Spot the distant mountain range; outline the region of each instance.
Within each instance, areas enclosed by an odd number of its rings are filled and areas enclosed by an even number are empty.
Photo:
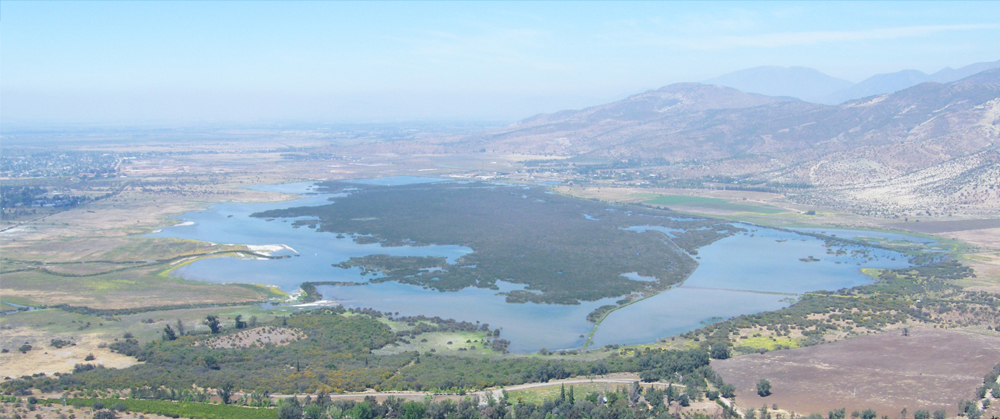
[[[693,83],[675,84],[590,108],[538,115],[499,130],[447,140],[449,150],[484,151],[501,154],[543,154],[575,157],[581,161],[635,158],[670,162],[671,176],[688,177],[723,175],[786,183],[807,183],[817,188],[798,197],[802,201],[848,205],[861,213],[898,214],[918,208],[938,208],[937,212],[988,207],[1000,209],[1000,69],[992,69],[946,84],[926,82],[898,91],[830,105],[744,92],[733,88]],[[931,75],[945,79],[960,74],[965,68]]]
[[[706,84],[730,87],[749,93],[756,93],[771,96],[787,96],[811,102],[822,103],[824,98],[836,93],[851,88],[855,83],[827,75],[817,70],[804,67],[794,67],[762,66],[734,72],[701,82]]]
[[[788,96],[815,103],[838,104],[851,100],[898,91],[926,82],[949,83],[994,68],[1000,68],[1000,60],[993,62],[987,62],[972,64],[958,69],[946,68],[932,74],[927,74],[917,70],[903,70],[898,72],[875,75],[856,84],[827,75],[811,68],[766,66],[742,70],[704,81],[703,83],[735,88],[745,92],[762,94],[772,96]]]

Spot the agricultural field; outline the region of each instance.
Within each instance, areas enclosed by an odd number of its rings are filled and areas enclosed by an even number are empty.
[[[802,415],[813,413],[824,414],[828,411],[845,407],[850,411],[872,408],[882,415],[896,416],[904,409],[911,413],[921,409],[932,411],[945,409],[950,417],[957,415],[957,402],[962,399],[973,400],[975,388],[983,385],[983,378],[1000,360],[1000,334],[987,335],[925,327],[908,329],[907,336],[898,331],[868,335],[829,344],[736,357],[731,359],[713,361],[712,366],[729,383],[735,385],[739,396],[737,400],[741,408],[777,405],[779,409]],[[762,378],[769,380],[772,385],[771,395],[761,398],[756,391],[756,383]]]

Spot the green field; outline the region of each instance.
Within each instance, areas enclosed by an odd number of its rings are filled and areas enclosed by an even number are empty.
[[[508,397],[520,403],[525,403],[540,404],[546,401],[553,401],[558,399],[563,390],[563,386],[559,385],[546,386],[520,390],[508,391]],[[571,388],[576,398],[583,398],[588,394],[594,392],[602,393],[605,392],[614,392],[626,385],[622,384],[597,382],[598,383],[584,383],[568,385],[565,386],[565,391],[569,392]]]
[[[797,348],[801,346],[800,340],[787,337],[775,337],[758,336],[756,337],[749,337],[745,339],[740,339],[736,340],[736,347],[742,347],[756,349],[762,349],[770,351],[780,348],[786,348],[788,349]]]
[[[47,253],[30,254],[30,261],[26,255],[6,255],[2,260],[3,276],[2,288],[9,291],[2,297],[2,301],[24,305],[54,305],[65,304],[105,309],[172,306],[190,304],[212,304],[280,299],[287,299],[287,295],[278,288],[251,284],[235,285],[191,281],[169,276],[170,271],[199,258],[238,256],[249,251],[243,245],[216,245],[188,240],[135,238],[118,240],[124,244],[81,258],[69,257],[89,245],[100,246],[97,241],[82,240]]]
[[[129,411],[136,412],[158,414],[163,416],[214,419],[278,419],[277,409],[253,408],[229,405],[217,405],[204,403],[178,402],[159,400],[113,399],[82,399],[72,398],[66,400],[67,406],[78,405],[92,406],[96,402],[101,402],[107,409],[119,403]],[[48,404],[62,404],[62,400],[56,399],[47,399],[40,402]]]
[[[755,205],[735,204],[723,199],[680,195],[669,195],[643,194],[654,198],[642,202],[645,203],[655,205],[697,207],[704,208],[725,210],[739,212],[746,212],[766,214],[773,214],[787,212],[787,210],[771,206],[761,206]]]

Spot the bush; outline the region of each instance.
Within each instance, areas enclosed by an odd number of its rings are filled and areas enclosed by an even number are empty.
[[[300,419],[304,413],[301,408],[298,404],[286,403],[279,407],[278,411],[278,415],[279,419]]]
[[[102,410],[95,413],[92,418],[95,419],[117,419],[117,416],[115,412],[110,410]]]
[[[920,410],[919,410],[914,413],[914,419],[931,419],[931,414],[928,410],[924,409]]]
[[[710,356],[714,359],[727,359],[731,357],[731,353],[730,348],[728,344],[720,343],[716,343],[711,346]]]
[[[767,379],[761,378],[757,383],[756,387],[758,395],[761,397],[768,397],[771,393],[771,384]]]

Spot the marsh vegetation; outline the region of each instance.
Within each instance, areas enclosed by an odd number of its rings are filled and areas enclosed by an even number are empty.
[[[527,285],[526,289],[509,291],[507,301],[569,304],[637,293],[658,292],[685,279],[698,265],[689,253],[696,253],[698,248],[739,231],[738,227],[715,220],[682,218],[672,211],[630,206],[615,206],[604,203],[570,198],[550,193],[541,188],[519,187],[477,183],[445,183],[406,185],[389,187],[357,184],[328,183],[323,186],[330,192],[349,190],[349,194],[327,205],[264,211],[252,215],[259,218],[310,217],[306,220],[295,221],[296,225],[317,225],[317,231],[352,235],[358,243],[379,243],[386,246],[461,245],[474,250],[450,265],[443,257],[397,257],[379,254],[352,258],[335,266],[342,268],[360,267],[363,273],[376,272],[381,275],[372,282],[396,281],[446,291],[455,291],[468,287],[495,288],[498,280]],[[637,225],[662,226],[680,231],[671,237],[652,231],[639,233],[623,229]],[[657,281],[638,281],[621,276],[632,271]],[[583,216],[600,213],[600,218]]]

